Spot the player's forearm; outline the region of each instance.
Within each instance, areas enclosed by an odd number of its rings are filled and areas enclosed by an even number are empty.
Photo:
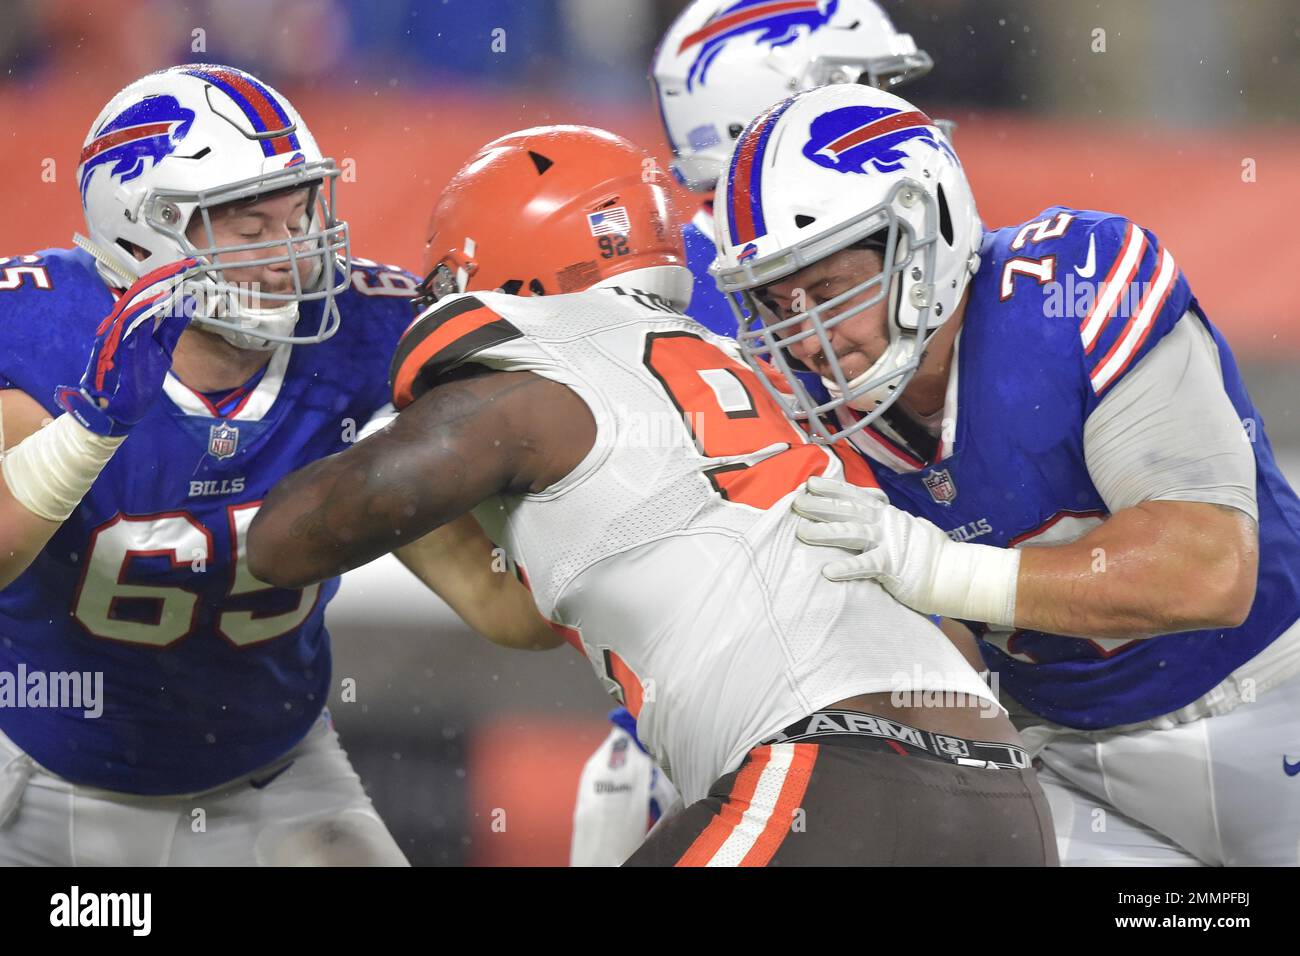
[[[302,468],[281,481],[267,497],[249,531],[249,568],[257,578],[275,586],[297,588],[347,571],[416,540],[470,510],[481,501],[510,487],[516,478],[515,446],[505,411],[513,393],[520,400],[527,400],[527,380],[501,375],[450,382],[433,389],[405,409],[390,425],[345,451]],[[483,435],[502,435],[493,446],[484,445]]]
[[[530,593],[518,580],[471,515],[464,515],[394,553],[424,583],[450,606],[469,626],[492,642],[514,649],[541,650],[557,647],[563,642],[537,610]]]
[[[495,644],[515,650],[550,650],[562,645],[564,640],[539,613],[530,594],[512,574],[496,574],[501,579],[492,594],[485,595],[482,602],[450,604],[470,627]]]
[[[25,571],[61,524],[37,516],[15,499],[4,482],[0,480],[0,589],[4,588]]]
[[[92,434],[67,414],[27,435],[13,447],[0,450],[0,587],[6,586],[24,571],[61,525],[75,509],[123,440]]]
[[[1137,638],[1203,628],[1236,626],[1246,617],[1253,601],[1258,557],[1253,521],[1239,512],[1199,503],[1154,501],[1118,512],[1091,533],[1070,544],[1023,548],[1017,583],[1015,621],[1017,627],[1080,637]]]
[[[281,481],[266,498],[250,529],[248,549],[249,568],[258,579],[279,587],[299,588],[351,570],[426,534],[454,515],[449,503],[421,492],[419,482],[438,484],[452,477],[436,472],[406,482],[393,475],[398,466],[384,466],[368,446],[379,436],[364,441],[348,451],[308,465]]]

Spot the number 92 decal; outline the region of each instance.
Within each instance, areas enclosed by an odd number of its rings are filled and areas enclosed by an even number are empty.
[[[599,236],[597,242],[603,259],[608,259],[626,255],[630,252],[625,235],[617,234],[607,234]]]

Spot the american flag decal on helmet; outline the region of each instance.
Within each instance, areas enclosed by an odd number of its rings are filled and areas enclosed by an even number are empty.
[[[609,234],[616,234],[627,236],[630,232],[630,219],[625,207],[618,206],[587,214],[587,219],[590,231],[593,237]]]

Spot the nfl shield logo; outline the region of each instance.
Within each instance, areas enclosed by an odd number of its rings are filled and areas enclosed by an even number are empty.
[[[608,765],[610,769],[617,769],[621,767],[625,764],[629,741],[626,737],[622,737],[614,741],[609,758]]]
[[[238,444],[239,434],[238,428],[225,422],[210,427],[209,454],[218,460],[228,458],[234,455]]]
[[[957,492],[951,476],[947,469],[935,471],[923,477],[923,483],[936,503],[944,505],[950,505],[956,497]]]

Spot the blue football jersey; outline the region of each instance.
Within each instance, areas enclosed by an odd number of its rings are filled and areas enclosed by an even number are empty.
[[[737,330],[737,319],[725,296],[720,292],[708,270],[716,255],[716,248],[713,236],[713,218],[710,210],[706,205],[681,229],[687,256],[687,263],[694,277],[692,293],[688,315],[712,332],[734,338]]]
[[[1119,215],[1051,206],[1030,223],[988,232],[981,247],[981,267],[972,280],[958,345],[956,382],[950,380],[943,437],[928,456],[884,423],[853,436],[854,444],[875,461],[877,477],[895,505],[932,521],[958,540],[1008,547],[1068,542],[1085,534],[1109,515],[1089,476],[1084,459],[1084,423],[1100,401],[1189,311],[1207,326],[1218,347],[1226,392],[1242,420],[1254,422],[1260,547],[1258,588],[1253,608],[1241,627],[1180,633],[1142,640],[1078,639],[1024,630],[1009,632],[980,627],[982,655],[1009,694],[1037,714],[1071,727],[1093,729],[1146,720],[1194,702],[1300,618],[1300,502],[1281,474],[1227,343],[1204,315],[1173,258],[1154,235]]]
[[[245,558],[248,527],[268,490],[289,472],[344,448],[388,400],[387,368],[396,343],[411,317],[408,301],[417,280],[401,270],[361,260],[354,265],[351,286],[337,299],[342,321],[336,335],[321,344],[279,347],[251,390],[221,415],[209,400],[170,375],[157,403],[122,444],[78,507],[25,572],[0,593],[0,672],[102,674],[102,716],[88,718],[80,708],[0,707],[0,729],[44,767],[77,783],[141,794],[194,792],[237,778],[288,751],[306,734],[327,700],[331,659],[323,612],[338,586],[337,578],[299,591],[267,587],[250,575]],[[112,309],[113,295],[81,250],[55,250],[0,262],[0,377],[56,413],[55,387],[80,380],[98,322]],[[300,330],[318,327],[320,303],[302,304]]]

